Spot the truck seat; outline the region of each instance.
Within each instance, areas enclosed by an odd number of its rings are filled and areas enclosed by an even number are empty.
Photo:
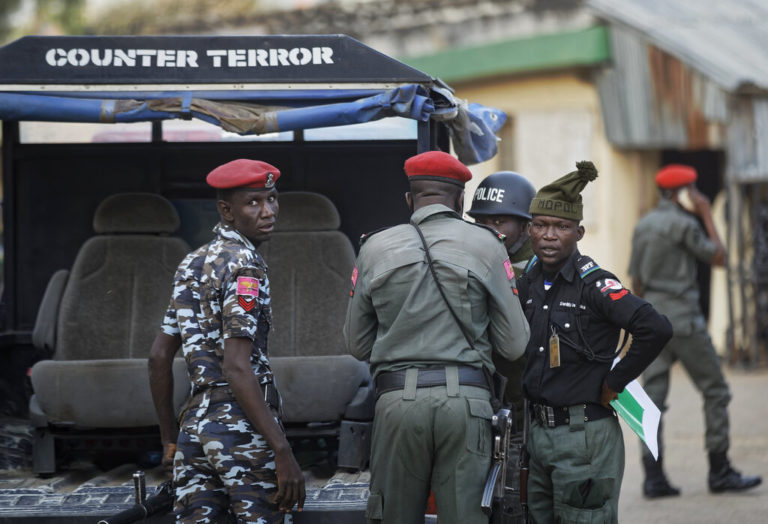
[[[280,209],[276,229],[270,241],[258,247],[269,267],[274,328],[270,336],[270,359],[283,400],[284,422],[289,425],[324,422],[339,424],[342,419],[371,420],[373,416],[372,393],[368,365],[350,356],[345,349],[342,332],[351,286],[350,278],[355,260],[353,247],[346,235],[339,231],[340,217],[333,203],[323,195],[305,192],[280,193]]]
[[[36,437],[35,472],[52,473],[52,440],[58,428],[129,428],[155,426],[157,422],[148,382],[147,357],[170,298],[172,280],[176,267],[190,249],[183,240],[170,236],[179,226],[178,214],[169,201],[159,195],[147,193],[124,193],[109,196],[96,209],[93,224],[96,235],[85,242],[79,251],[70,271],[60,270],[51,279],[40,307],[33,335],[34,346],[52,351],[53,360],[43,360],[33,366],[31,376],[34,393],[30,403],[32,421],[39,433]],[[183,358],[174,362],[176,408],[180,406],[188,395],[189,383]]]

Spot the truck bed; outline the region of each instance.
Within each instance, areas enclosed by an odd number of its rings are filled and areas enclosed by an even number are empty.
[[[3,458],[0,464],[0,523],[28,523],[43,524],[66,523],[85,523],[94,524],[101,519],[130,508],[136,503],[132,474],[140,468],[135,464],[124,464],[104,472],[92,463],[84,460],[70,463],[65,470],[47,478],[35,477],[27,460],[31,447],[32,429],[22,420],[0,420],[0,450]],[[307,495],[303,513],[294,513],[294,524],[309,523],[363,523],[370,477],[369,471],[355,472],[335,471],[325,475],[314,469],[305,471]],[[147,496],[151,496],[157,486],[168,479],[159,466],[145,471]],[[170,523],[174,520],[169,512],[141,522]]]

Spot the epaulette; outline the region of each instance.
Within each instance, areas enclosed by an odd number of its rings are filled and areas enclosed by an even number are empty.
[[[506,239],[506,235],[499,232],[493,228],[484,224],[476,223],[478,222],[474,222],[464,221],[467,223],[487,230],[491,232],[498,240],[502,242]]]
[[[576,262],[578,269],[579,275],[582,280],[591,280],[598,275],[595,274],[600,270],[600,266],[592,259],[588,256],[582,255]]]
[[[359,239],[359,245],[361,246],[372,236],[382,231],[389,229],[392,226],[386,226],[388,227],[383,227],[361,235]]]
[[[524,270],[524,274],[528,273],[538,260],[537,256],[535,255],[531,257]]]

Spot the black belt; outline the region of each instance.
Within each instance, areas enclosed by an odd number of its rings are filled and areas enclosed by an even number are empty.
[[[391,372],[382,372],[376,377],[375,384],[376,398],[385,393],[403,389],[405,385],[406,370],[400,370]],[[418,368],[417,388],[425,387],[442,386],[446,385],[445,366],[436,367]],[[458,377],[459,385],[480,387],[489,390],[488,382],[485,374],[482,369],[475,368],[470,366],[458,366]]]
[[[570,424],[570,420],[569,407],[555,407],[531,402],[531,418],[538,421],[542,426],[549,427],[555,427]],[[615,412],[604,407],[598,404],[584,404],[584,422],[602,419],[612,415],[615,416]]]

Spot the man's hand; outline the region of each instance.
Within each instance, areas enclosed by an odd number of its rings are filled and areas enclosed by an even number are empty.
[[[298,511],[302,511],[305,500],[305,481],[301,470],[293,455],[292,451],[289,448],[275,453],[275,459],[276,474],[278,483],[278,490],[274,502],[277,503],[282,511],[290,511],[296,504]]]
[[[173,473],[173,468],[174,458],[176,450],[176,443],[165,443],[163,446],[162,466],[164,471],[168,473]]]
[[[705,214],[711,213],[711,203],[709,198],[698,190],[692,183],[686,188],[691,201],[694,207],[694,212],[701,217]]]
[[[694,207],[694,212],[698,215],[702,222],[707,233],[708,238],[714,243],[717,248],[710,263],[715,266],[724,266],[726,262],[725,250],[714,225],[712,214],[710,201],[708,197],[700,192],[692,183],[687,188],[690,199]]]
[[[607,408],[611,409],[610,402],[618,398],[618,393],[614,391],[609,387],[605,381],[604,381],[602,385],[601,398],[601,405]]]

